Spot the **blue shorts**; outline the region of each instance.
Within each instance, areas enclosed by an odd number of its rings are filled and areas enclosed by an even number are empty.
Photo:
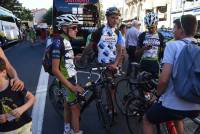
[[[163,107],[161,102],[159,102],[154,104],[153,103],[152,107],[150,107],[146,113],[147,114],[145,114],[147,118],[150,122],[154,124],[158,124],[169,121],[179,120],[183,119],[187,117],[190,118],[194,118],[198,116],[200,112],[200,111],[195,110],[189,111],[185,111],[175,110],[164,107]]]

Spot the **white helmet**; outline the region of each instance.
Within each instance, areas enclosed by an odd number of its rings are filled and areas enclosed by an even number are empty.
[[[158,23],[158,18],[157,14],[153,13],[154,12],[150,12],[148,13],[147,13],[144,19],[144,23],[145,23],[147,27],[152,27],[150,26],[156,25],[157,21]]]
[[[58,25],[57,23],[57,27],[60,28],[62,27],[60,26],[69,26],[75,24],[79,24],[79,21],[75,15],[69,14],[64,14],[62,15],[58,16],[60,17],[56,17]]]

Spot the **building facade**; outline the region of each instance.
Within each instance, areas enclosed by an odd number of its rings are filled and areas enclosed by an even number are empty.
[[[171,4],[171,0],[125,0],[125,3],[123,11],[123,16],[124,22],[129,22],[134,19],[136,19],[142,22],[142,26],[144,29],[144,25],[143,23],[144,17],[147,12],[151,12],[152,11],[156,13],[158,13],[159,20],[158,25],[158,27],[161,27],[163,25],[166,27],[170,27],[170,14]]]
[[[43,16],[47,13],[47,9],[43,8],[41,9],[34,9],[32,10],[33,18],[33,24],[36,25],[40,23],[42,23],[43,19]]]
[[[131,20],[136,19],[142,22],[142,29],[146,28],[145,27],[143,22],[145,14],[148,12],[152,11],[158,14],[159,21],[158,24],[158,28],[162,27],[160,26],[171,27],[172,29],[173,25],[173,21],[177,18],[178,18],[183,14],[191,14],[196,15],[196,16],[199,21],[199,25],[200,23],[200,0],[125,0],[124,5],[123,11],[122,12],[122,16],[124,23],[131,22]]]
[[[171,22],[170,22],[172,26],[174,20],[180,17],[181,15],[186,14],[190,14],[195,15],[198,21],[198,24],[200,24],[200,0],[192,0],[188,1],[184,0],[174,0],[172,1],[171,14]]]

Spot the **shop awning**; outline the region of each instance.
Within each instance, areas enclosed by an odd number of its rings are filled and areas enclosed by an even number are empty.
[[[153,0],[153,7],[157,7],[166,6],[167,4],[167,0]]]

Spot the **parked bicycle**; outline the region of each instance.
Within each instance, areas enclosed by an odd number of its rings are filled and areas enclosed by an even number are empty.
[[[96,68],[90,68],[88,74],[89,74],[88,78],[88,82],[85,84],[84,88],[85,92],[82,94],[77,94],[78,101],[80,104],[81,108],[81,112],[85,112],[84,111],[88,106],[91,102],[95,101],[99,119],[106,130],[110,129],[113,123],[114,117],[114,106],[111,95],[109,87],[113,80],[109,77],[107,77],[106,72],[107,68],[104,66],[99,66]],[[49,94],[50,100],[56,111],[61,117],[63,117],[63,113],[64,107],[63,109],[64,96],[66,96],[66,93],[64,89],[59,82],[53,82],[49,89]],[[92,80],[92,75],[96,75],[98,76],[97,80]],[[108,111],[112,111],[113,112],[108,112]],[[56,81],[58,80],[53,80]]]

